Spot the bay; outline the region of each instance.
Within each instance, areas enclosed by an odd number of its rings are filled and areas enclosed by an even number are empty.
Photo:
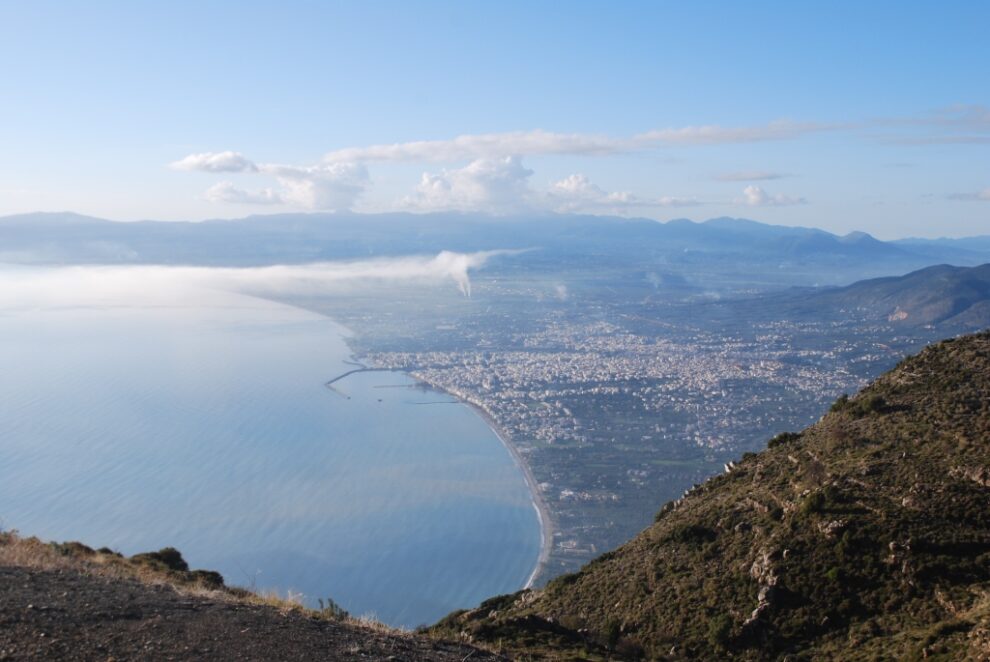
[[[241,295],[224,295],[202,304],[10,307],[0,311],[0,525],[44,538],[107,546],[128,554],[175,545],[193,567],[219,570],[230,584],[301,595],[307,605],[329,596],[354,615],[373,615],[388,624],[409,627],[434,621],[453,610],[473,606],[486,597],[519,589],[531,574],[540,549],[540,525],[519,466],[477,412],[444,394],[420,387],[407,374],[362,371],[327,388],[324,382],[352,368],[345,330],[324,316]]]

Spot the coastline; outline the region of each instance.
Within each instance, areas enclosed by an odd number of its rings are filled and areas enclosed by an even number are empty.
[[[345,363],[360,368],[354,372],[365,370],[386,370],[405,374],[415,379],[417,383],[453,398],[469,407],[478,414],[510,454],[522,473],[526,484],[530,492],[531,502],[536,513],[540,528],[540,550],[537,560],[522,589],[531,589],[546,569],[553,546],[553,522],[550,511],[544,499],[531,469],[523,456],[494,419],[482,405],[461,394],[453,392],[441,386],[425,380],[413,371],[398,369],[388,369],[366,364],[354,354]]]
[[[531,502],[536,513],[540,528],[540,550],[537,560],[522,589],[531,589],[546,570],[553,547],[554,525],[552,515],[529,465],[518,449],[509,439],[508,435],[498,424],[481,403],[476,402],[462,394],[454,393],[443,387],[425,380],[411,369],[388,369],[406,374],[427,387],[445,394],[470,407],[480,416],[507,450],[523,474],[524,480],[530,492]],[[313,311],[302,306],[276,301],[290,306],[313,312],[329,320],[343,331],[342,337],[350,352],[348,358],[344,361],[345,365],[364,370],[382,370],[381,366],[367,363],[356,351],[352,342],[356,334],[324,312]]]
[[[504,432],[484,409],[472,402],[458,398],[477,412],[485,421],[496,436],[508,450],[519,467],[530,490],[532,504],[537,514],[541,532],[541,544],[538,559],[523,588],[531,589],[546,569],[553,546],[553,525],[549,510],[540,492],[539,487],[529,466],[519,451],[507,438]]]
[[[411,371],[395,370],[408,375],[421,384],[435,391],[443,393],[468,406],[480,416],[507,450],[522,473],[530,492],[531,500],[540,525],[541,542],[540,551],[535,565],[522,588],[531,589],[546,569],[553,546],[553,521],[549,510],[530,467],[514,444],[509,441],[508,436],[484,407],[471,399],[428,381]]]

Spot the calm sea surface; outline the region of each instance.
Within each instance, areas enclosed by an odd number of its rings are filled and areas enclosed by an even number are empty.
[[[225,306],[10,308],[0,314],[0,525],[48,539],[81,541],[131,554],[172,545],[180,549],[192,566],[219,570],[231,584],[302,593],[310,604],[328,595],[357,616],[370,613],[391,624],[409,626],[432,622],[456,608],[473,606],[486,597],[519,589],[530,575],[539,552],[540,528],[523,476],[506,449],[476,412],[443,394],[417,388],[405,374],[379,372],[359,373],[338,382],[336,394],[322,384],[350,367],[344,329],[325,318],[277,304],[232,295]]]

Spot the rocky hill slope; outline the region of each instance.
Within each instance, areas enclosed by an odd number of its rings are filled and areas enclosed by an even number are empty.
[[[906,360],[853,398],[841,398],[818,423],[800,433],[778,435],[760,454],[748,454],[719,475],[662,508],[654,524],[629,543],[541,589],[491,599],[475,610],[452,614],[434,628],[436,632],[477,642],[500,643],[521,657],[560,659],[892,659],[990,659],[990,332],[941,342]]]

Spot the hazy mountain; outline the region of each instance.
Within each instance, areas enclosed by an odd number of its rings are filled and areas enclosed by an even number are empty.
[[[67,213],[17,215],[0,218],[0,262],[26,264],[156,263],[161,264],[248,265],[291,263],[437,252],[441,250],[474,251],[496,248],[537,248],[518,263],[543,270],[587,267],[656,270],[690,276],[718,272],[755,278],[755,283],[777,286],[792,284],[843,284],[867,277],[900,273],[943,261],[970,266],[990,260],[990,248],[962,252],[954,245],[882,242],[862,232],[839,236],[817,229],[768,225],[744,219],[719,218],[699,223],[683,219],[663,223],[647,219],[568,215],[498,217],[463,213],[409,214],[280,214],[198,222],[113,222]]]
[[[840,316],[851,313],[908,327],[932,326],[949,330],[980,329],[990,326],[990,263],[974,267],[932,266],[901,276],[864,280],[845,287],[814,292],[804,292],[787,295],[780,314],[794,318],[829,315]]]
[[[630,658],[669,659],[986,659],[990,648],[990,509],[990,332],[935,344],[881,377],[853,399],[841,398],[819,422],[801,433],[778,435],[760,454],[752,454],[661,510],[654,524],[627,544],[539,590],[491,599],[473,611],[454,613],[434,628],[439,632],[510,648],[523,658],[574,659]]]
[[[935,239],[907,238],[890,242],[917,254],[938,255],[945,256],[946,261],[960,263],[973,256],[990,254],[990,235],[984,235],[961,238],[941,238]],[[949,257],[953,255],[957,256],[953,260]]]

